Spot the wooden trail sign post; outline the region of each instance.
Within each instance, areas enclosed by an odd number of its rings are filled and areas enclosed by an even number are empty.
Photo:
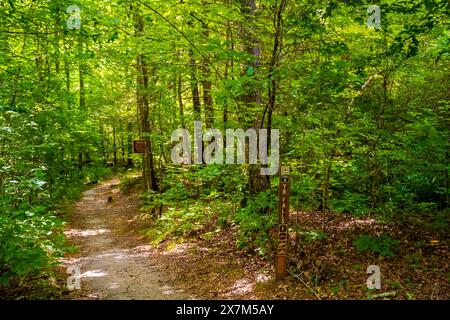
[[[278,230],[278,244],[276,262],[275,271],[276,269],[276,282],[282,279],[286,276],[287,266],[287,252],[288,230],[289,207],[290,187],[290,166],[281,166],[280,173],[280,179],[278,193],[279,201]]]

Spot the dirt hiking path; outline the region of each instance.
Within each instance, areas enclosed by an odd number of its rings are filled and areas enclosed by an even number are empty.
[[[116,178],[105,182],[84,193],[82,199],[76,203],[74,210],[70,218],[69,227],[65,234],[78,246],[79,251],[65,261],[67,266],[74,265],[80,267],[81,281],[81,290],[74,290],[77,299],[187,299],[194,298],[169,285],[175,277],[163,270],[157,261],[153,249],[138,232],[139,226],[137,217],[138,213],[138,200],[135,195],[127,196],[121,193],[118,185],[120,180]],[[108,197],[112,197],[112,201],[108,201]]]

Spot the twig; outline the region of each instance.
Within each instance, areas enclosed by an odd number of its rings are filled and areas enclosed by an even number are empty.
[[[319,300],[321,300],[321,298],[314,289],[310,286],[304,281],[303,280],[301,277],[290,272],[288,273],[295,278],[297,278],[301,282],[309,289],[314,293]]]

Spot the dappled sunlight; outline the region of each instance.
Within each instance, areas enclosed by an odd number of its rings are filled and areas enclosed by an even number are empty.
[[[92,278],[103,277],[108,275],[108,273],[100,269],[98,270],[90,270],[85,272],[81,274],[80,278]]]
[[[170,286],[166,284],[165,285],[161,287],[161,289],[164,295],[172,295],[177,294],[183,292],[182,290],[177,290],[171,286]]]
[[[97,193],[99,192],[95,189],[90,189],[92,190],[88,190],[83,193],[84,197],[84,199],[90,198],[86,196],[93,195],[99,194]]]
[[[123,259],[128,259],[129,257],[127,250],[120,250],[122,251],[117,251],[113,252],[105,253],[98,254],[93,257],[93,259],[97,260],[110,259],[114,259],[118,260]]]
[[[353,229],[357,227],[369,226],[373,226],[377,224],[377,222],[373,219],[355,219],[355,220],[339,222],[339,223],[332,225],[332,227],[339,231]]]
[[[169,249],[162,253],[162,255],[177,254],[183,254],[189,249],[193,246],[189,244],[177,244],[171,249]]]
[[[153,249],[151,245],[140,245],[142,246],[137,246],[129,250],[136,256],[145,256],[152,252]]]
[[[256,281],[259,283],[265,283],[271,280],[272,279],[271,275],[267,274],[266,274],[261,273],[256,275]]]
[[[152,252],[151,246],[147,245],[142,245],[144,246],[139,246],[131,248],[123,249],[119,249],[106,251],[102,251],[99,253],[86,258],[86,259],[91,260],[124,260],[138,258],[145,258],[149,257]]]
[[[84,199],[89,200],[94,200],[99,198],[97,197],[110,193],[111,191],[112,190],[98,191],[100,190],[95,188],[84,192],[83,195],[85,196]]]
[[[109,284],[108,287],[107,285],[105,289],[116,289],[120,288],[120,285],[117,283],[111,283],[113,284]]]
[[[111,232],[110,231],[109,229],[105,229],[101,228],[103,229],[89,230],[83,230],[73,229],[69,229],[65,231],[64,232],[65,235],[70,238],[71,237],[84,237],[95,236],[107,233]]]
[[[388,226],[384,224],[378,222],[372,218],[356,217],[350,214],[342,213],[339,214],[330,212],[325,213],[321,212],[291,212],[291,221],[298,221],[298,223],[302,224],[302,221],[313,221],[322,224],[322,228],[327,233],[333,230],[334,231],[339,232],[352,230],[359,229],[373,229],[382,230],[387,228]]]
[[[236,281],[232,287],[229,291],[225,296],[230,297],[237,295],[240,295],[247,294],[253,291],[254,284],[248,279],[244,278]]]

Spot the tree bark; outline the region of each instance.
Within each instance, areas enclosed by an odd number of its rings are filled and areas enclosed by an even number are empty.
[[[146,62],[143,54],[139,54],[136,60],[137,82],[137,88],[136,92],[138,112],[140,117],[140,125],[142,138],[147,141],[146,148],[143,158],[143,170],[144,184],[147,190],[159,191],[159,189],[156,178],[153,155],[149,117],[148,85],[148,71]],[[134,15],[135,29],[135,36],[140,36],[144,29],[144,20],[135,7]]]
[[[244,51],[253,57],[253,61],[247,62],[245,72],[246,74],[250,67],[253,68],[252,78],[256,78],[257,72],[260,65],[260,61],[261,51],[259,45],[259,40],[255,35],[255,29],[254,25],[256,13],[256,0],[240,0],[241,8],[241,12],[244,16],[247,22],[241,25],[241,36],[244,46]],[[250,195],[254,195],[269,188],[269,184],[266,177],[260,175],[260,171],[257,165],[249,165],[249,173],[248,190]],[[246,92],[242,97],[246,113],[250,113],[251,109],[260,105],[261,103],[261,95],[258,86],[250,84],[246,84]],[[260,126],[255,118],[252,123],[245,123],[246,128],[253,127],[257,132]],[[245,198],[241,204],[242,205],[246,204]]]
[[[181,73],[178,77],[177,82],[177,95],[179,108],[179,112],[181,120],[182,127],[185,128],[184,113],[184,109],[182,95],[182,76]]]
[[[116,126],[114,120],[113,122],[113,162],[115,167],[117,167],[117,151],[116,134]]]
[[[205,123],[207,128],[212,128],[214,123],[214,117],[213,100],[211,94],[212,83],[209,79],[211,75],[210,69],[208,63],[208,61],[204,61],[202,68],[202,74],[203,80],[202,78],[203,96],[204,105]],[[202,23],[203,33],[206,40],[208,39],[209,35],[209,29],[206,23]],[[207,2],[203,2],[204,6]]]
[[[85,110],[86,106],[85,92],[84,85],[84,62],[82,61],[83,57],[83,43],[81,30],[80,29],[79,40],[79,65],[78,63],[79,71],[79,106],[80,110]],[[80,170],[82,168],[84,164],[83,159],[83,150],[82,148],[79,152],[78,158],[79,166]]]
[[[201,121],[201,107],[199,90],[195,67],[196,67],[196,63],[194,59],[192,50],[189,50],[190,59],[189,63],[191,72],[190,76],[191,78],[191,87],[192,97],[193,107],[195,118],[195,120]]]

